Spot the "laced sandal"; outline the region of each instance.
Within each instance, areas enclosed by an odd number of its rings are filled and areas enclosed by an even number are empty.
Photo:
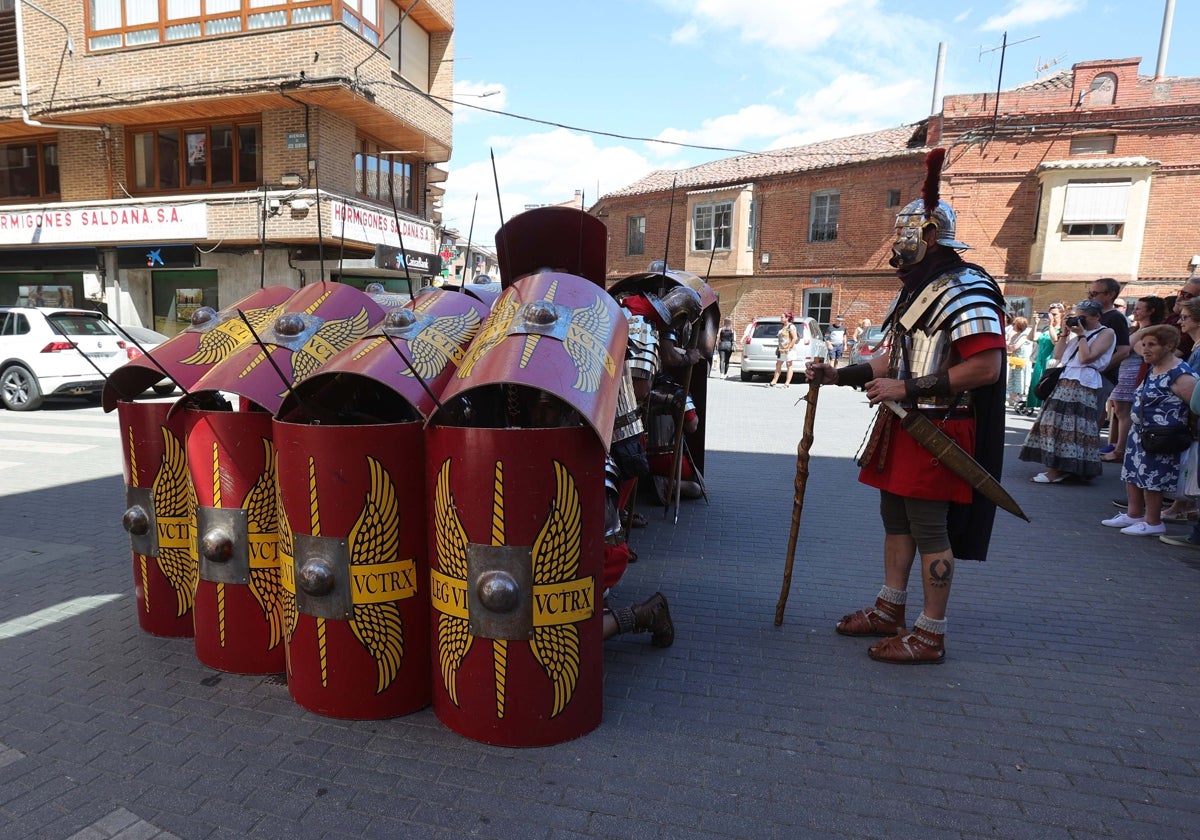
[[[835,625],[835,629],[839,634],[851,636],[893,636],[906,630],[903,605],[897,605],[877,598],[875,606],[866,610],[860,610],[846,615]]]
[[[895,664],[940,664],[945,658],[944,636],[930,633],[915,627],[911,632],[885,639],[871,646],[868,650],[869,655],[873,660]]]

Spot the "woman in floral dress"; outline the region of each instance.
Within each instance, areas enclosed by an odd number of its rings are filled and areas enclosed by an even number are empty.
[[[1143,382],[1135,391],[1131,420],[1122,472],[1122,480],[1126,482],[1128,511],[1101,522],[1107,526],[1120,528],[1123,534],[1138,536],[1157,536],[1167,532],[1161,517],[1164,491],[1174,491],[1178,485],[1180,465],[1185,453],[1149,453],[1142,448],[1142,430],[1147,427],[1185,427],[1189,425],[1189,403],[1197,380],[1189,366],[1174,355],[1181,333],[1177,327],[1159,324],[1141,331],[1141,354],[1150,368]]]

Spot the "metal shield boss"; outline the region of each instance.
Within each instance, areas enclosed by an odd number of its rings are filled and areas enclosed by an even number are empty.
[[[321,282],[297,290],[268,322],[254,328],[262,344],[252,338],[195,383],[191,393],[219,391],[236,394],[272,413],[277,412],[290,387],[305,380],[340,351],[364,336],[384,316],[384,310],[364,292],[341,283]]]
[[[190,391],[201,377],[252,338],[250,331],[237,313],[243,311],[257,330],[271,323],[295,290],[280,286],[272,286],[258,290],[219,312],[203,306],[193,313],[185,329],[144,355],[131,360],[108,377],[102,396],[104,411],[112,411],[121,399],[132,399],[165,377],[163,370],[186,391]]]
[[[286,420],[301,418],[326,424],[390,423],[428,418],[436,406],[436,401],[460,364],[489,311],[487,306],[472,296],[436,289],[421,295],[400,308],[391,310],[363,336],[349,345],[304,381],[297,383],[281,405],[278,416]]]
[[[374,719],[404,715],[429,705],[431,697],[426,505],[422,422],[343,426],[300,424],[275,420],[280,496],[280,563],[289,691],[296,702],[310,711],[339,718]]]
[[[509,746],[539,746],[577,738],[598,726],[602,717],[602,608],[604,447],[591,428],[483,429],[430,425],[426,430],[427,484],[431,491],[430,585],[434,672],[433,701],[438,720],[457,733],[481,742]]]
[[[199,573],[194,610],[196,655],[202,663],[218,670],[249,674],[276,673],[284,671],[283,602],[278,553],[278,520],[276,500],[276,458],[270,414],[259,411],[231,412],[186,408],[183,412],[188,430],[186,445],[188,468],[196,494]]]
[[[193,602],[198,570],[195,537],[195,497],[187,467],[184,418],[181,414],[168,419],[169,402],[134,402],[122,400],[117,405],[126,490],[126,506],[121,523],[130,536],[137,614],[141,629],[156,636],[193,637]]]

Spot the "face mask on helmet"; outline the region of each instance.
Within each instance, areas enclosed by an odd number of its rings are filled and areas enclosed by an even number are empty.
[[[896,217],[896,240],[893,246],[893,256],[889,263],[894,267],[913,266],[925,258],[928,244],[924,241],[923,230],[931,224],[937,231],[937,244],[963,251],[971,247],[956,240],[956,216],[950,205],[940,200],[931,218],[925,218],[924,200],[916,199],[903,207]]]

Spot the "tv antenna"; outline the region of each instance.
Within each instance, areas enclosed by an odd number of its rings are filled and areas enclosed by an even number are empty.
[[[979,61],[984,54],[1000,51],[1000,60],[991,134],[994,138],[998,119],[998,115],[1005,57],[1008,47],[1034,40],[1041,36],[1033,36],[1014,42],[1011,46],[1007,40],[1007,32],[1005,31],[1002,37],[1002,44],[998,47],[988,48],[980,47]]]

